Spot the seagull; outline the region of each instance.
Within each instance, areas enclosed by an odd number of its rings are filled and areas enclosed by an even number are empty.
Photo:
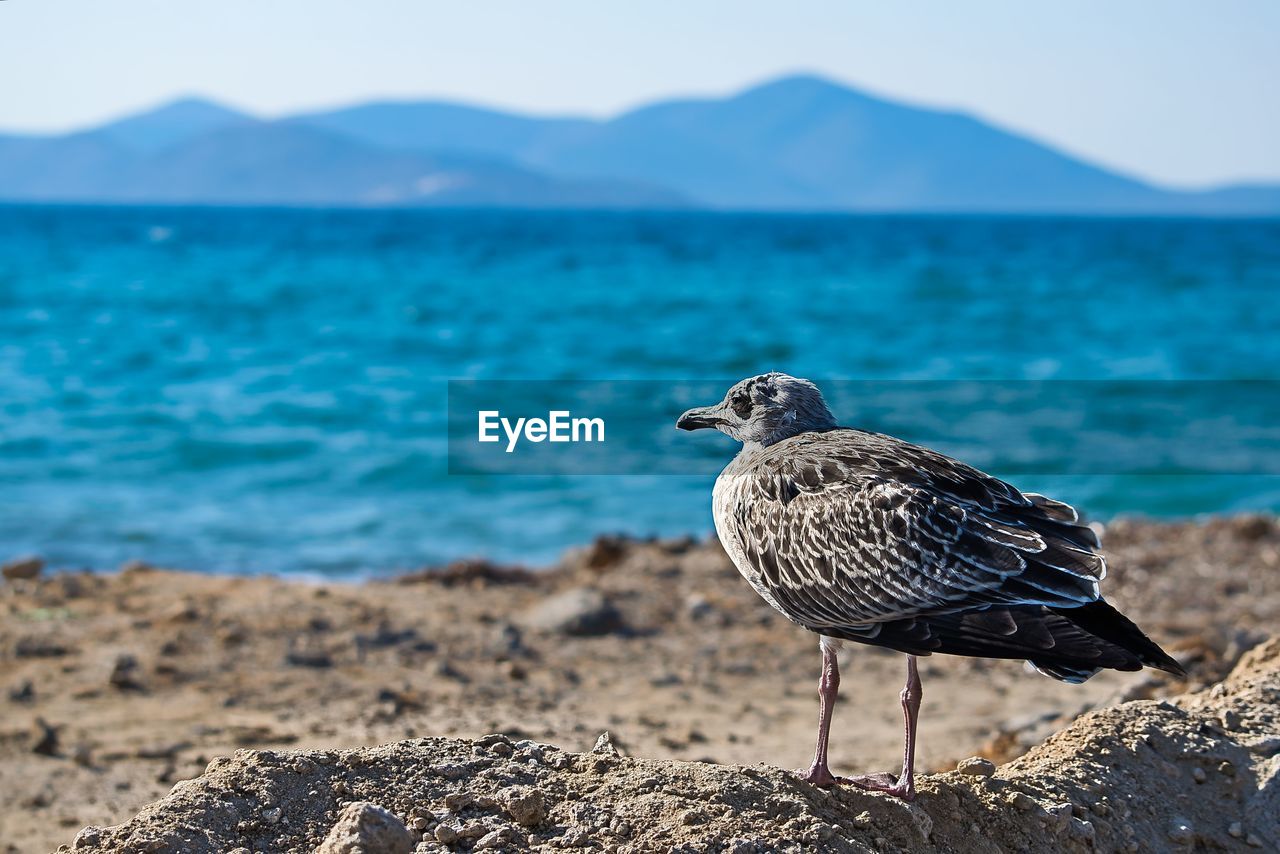
[[[913,801],[916,728],[922,693],[916,658],[934,653],[1025,660],[1039,672],[1067,683],[1081,683],[1104,668],[1135,672],[1146,665],[1183,677],[1182,667],[1101,597],[1099,585],[1107,569],[1098,538],[1071,506],[1013,486],[936,451],[882,434],[839,426],[816,386],[810,381],[775,372],[741,380],[718,404],[686,411],[675,425],[684,430],[714,428],[743,443],[739,453],[717,478],[712,496],[717,535],[737,569],[763,599],[793,622],[820,636],[819,725],[815,756],[808,769],[796,772],[803,781],[823,787],[846,783]],[[906,732],[902,773],[835,777],[828,768],[828,737],[840,681],[837,652],[845,640],[879,646],[906,653],[906,684],[900,695]]]

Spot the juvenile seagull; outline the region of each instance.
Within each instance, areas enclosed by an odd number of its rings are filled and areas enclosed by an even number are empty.
[[[714,428],[743,443],[743,448],[716,481],[712,500],[717,535],[741,574],[766,601],[793,622],[820,635],[822,661],[819,728],[814,762],[799,777],[821,787],[843,782],[913,800],[915,730],[922,692],[916,658],[934,653],[1026,660],[1040,672],[1066,682],[1081,683],[1103,668],[1136,671],[1147,665],[1181,676],[1184,670],[1130,621],[1103,600],[1098,587],[1106,568],[1097,537],[1070,506],[1017,488],[937,452],[885,435],[838,426],[816,385],[778,372],[739,381],[717,405],[685,411],[676,424],[683,430]],[[847,640],[887,647],[907,654],[907,680],[900,695],[906,724],[903,773],[838,778],[828,770],[827,738],[839,684],[837,649]]]

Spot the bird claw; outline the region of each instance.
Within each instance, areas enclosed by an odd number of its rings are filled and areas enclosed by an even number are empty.
[[[872,775],[863,775],[847,778],[841,778],[840,782],[850,784],[867,790],[885,793],[909,802],[913,801],[917,795],[912,779],[900,780],[893,774],[885,772]]]
[[[797,769],[793,773],[802,781],[821,788],[827,788],[837,785],[851,785],[867,790],[885,793],[909,802],[915,799],[916,793],[912,780],[901,781],[894,775],[888,772],[869,775],[861,775],[850,777],[837,777],[824,765],[815,765],[805,769]]]
[[[802,781],[821,788],[827,788],[844,781],[831,774],[830,770],[824,765],[814,765],[806,769],[798,769],[792,772]]]

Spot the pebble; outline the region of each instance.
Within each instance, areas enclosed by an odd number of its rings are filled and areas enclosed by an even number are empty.
[[[1181,845],[1191,845],[1194,841],[1195,835],[1192,823],[1188,819],[1181,817],[1175,817],[1170,823],[1167,831],[1167,835],[1170,840]]]
[[[712,614],[714,609],[710,601],[704,596],[698,593],[694,593],[685,598],[685,609],[689,616],[695,620],[702,619]]]
[[[443,800],[444,806],[451,812],[458,812],[474,803],[474,798],[471,794],[464,792],[455,792],[445,796]]]
[[[970,776],[984,778],[988,778],[992,776],[996,773],[996,765],[991,761],[985,758],[975,756],[961,761],[957,766],[957,772]]]
[[[576,828],[569,828],[559,840],[559,847],[570,848],[585,847],[590,844],[590,840],[586,833]]]
[[[35,738],[31,749],[33,753],[48,756],[57,756],[59,749],[59,726],[51,725],[42,718],[37,717],[35,721]]]
[[[1238,821],[1230,823],[1228,830],[1228,834],[1232,837],[1238,839],[1243,837],[1244,833],[1242,823]]]
[[[358,851],[378,851],[382,854],[410,854],[417,841],[402,821],[391,813],[375,804],[356,802],[345,806],[329,833],[314,854],[354,854]]]
[[[285,663],[292,666],[316,669],[325,669],[333,666],[332,656],[326,651],[322,649],[294,649],[286,652]]]
[[[461,837],[458,827],[451,823],[441,823],[435,828],[434,835],[435,839],[442,844],[449,845],[456,843]]]
[[[448,780],[459,780],[469,776],[471,773],[467,766],[451,763],[447,763],[435,767],[434,771],[440,776]]]
[[[86,826],[75,837],[72,844],[73,849],[89,848],[98,845],[101,839],[101,828],[94,826]]]
[[[523,826],[530,827],[536,826],[544,821],[547,815],[545,799],[541,791],[534,789],[522,789],[513,791],[508,795],[505,806],[507,812],[515,821]]]
[[[1083,840],[1091,846],[1092,841],[1095,837],[1095,826],[1089,821],[1083,820],[1076,818],[1070,820],[1069,827],[1071,836]]]
[[[10,702],[19,703],[27,703],[34,702],[36,698],[35,684],[32,680],[27,679],[9,689],[7,693]]]
[[[1203,768],[1197,767],[1193,769],[1193,778],[1196,783],[1203,783],[1206,781],[1207,777],[1206,773]]]
[[[598,754],[610,756],[618,756],[618,751],[612,739],[611,733],[606,730],[600,734],[590,752],[594,754]]]
[[[531,609],[524,616],[524,621],[527,626],[536,630],[574,636],[599,636],[617,631],[623,627],[623,616],[605,597],[601,592],[592,588],[581,587],[568,590],[548,598]]]
[[[1038,807],[1037,802],[1031,797],[1024,792],[1018,791],[1009,796],[1008,802],[1013,806],[1018,809],[1025,812],[1030,812]]]
[[[479,838],[473,846],[473,850],[483,850],[497,848],[514,842],[514,834],[510,828],[504,827],[489,832]]]

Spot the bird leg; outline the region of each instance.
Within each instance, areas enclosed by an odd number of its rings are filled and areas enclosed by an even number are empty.
[[[892,775],[884,774],[847,778],[847,782],[866,789],[885,792],[909,801],[915,800],[914,770],[915,735],[922,692],[922,685],[918,672],[916,656],[907,655],[907,680],[900,696],[903,709],[905,729],[904,760],[902,775],[895,780]]]
[[[828,741],[832,714],[838,692],[840,681],[838,661],[836,653],[837,644],[827,643],[825,637],[821,645],[823,665],[818,685],[820,708],[819,727],[815,755],[810,767],[806,770],[799,770],[795,772],[803,781],[822,787],[827,787],[841,781],[832,775],[828,766]]]

